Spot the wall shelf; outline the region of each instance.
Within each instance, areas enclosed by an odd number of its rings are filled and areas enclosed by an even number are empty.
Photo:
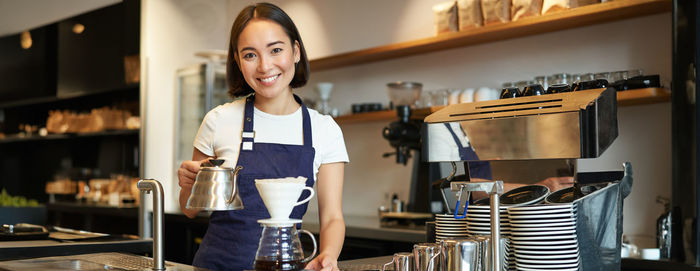
[[[123,88],[87,93],[74,94],[60,97],[56,96],[39,97],[14,101],[4,102],[0,102],[0,109],[28,106],[44,104],[48,104],[69,101],[73,100],[88,99],[100,98],[116,96],[122,96],[132,94],[139,94],[139,88],[138,84],[134,84],[127,87]]]
[[[0,138],[0,144],[19,142],[38,141],[61,140],[94,137],[116,136],[127,135],[138,135],[140,130],[136,129],[134,130],[113,130],[100,132],[88,133],[64,134],[49,134],[45,136],[34,135],[28,136],[7,136],[3,138]]]
[[[466,46],[515,38],[597,24],[637,17],[668,12],[672,10],[671,0],[617,0],[603,3],[589,5],[544,15],[525,18],[515,21],[501,24],[491,25],[469,30],[443,34],[437,36],[410,41],[386,45],[355,51],[319,58],[310,61],[310,66],[313,71],[319,71],[415,55],[456,48]]]
[[[660,103],[669,102],[671,97],[671,93],[669,89],[661,88],[646,88],[642,89],[638,89],[622,91],[617,92],[618,106],[627,106]],[[335,120],[338,124],[344,124],[361,123],[375,121],[392,121],[397,119],[396,110],[384,110],[382,111],[360,113],[336,117]],[[417,109],[413,110],[411,117],[413,119],[422,119],[431,114],[445,107],[446,106],[432,106],[434,107]]]

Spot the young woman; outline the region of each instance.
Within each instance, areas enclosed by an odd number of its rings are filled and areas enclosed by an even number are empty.
[[[225,167],[243,166],[238,178],[238,186],[244,206],[244,210],[228,211],[216,211],[211,214],[208,230],[194,259],[193,265],[214,270],[237,270],[252,269],[261,230],[257,220],[270,217],[254,185],[254,179],[305,176],[309,187],[316,184],[318,201],[320,228],[320,254],[305,267],[317,270],[337,270],[337,259],[343,244],[345,229],[341,203],[344,166],[348,159],[341,130],[331,117],[322,115],[314,110],[306,108],[292,90],[307,83],[309,71],[309,64],[302,41],[295,25],[288,15],[277,6],[267,3],[259,3],[245,8],[239,13],[231,29],[227,67],[227,79],[229,86],[229,94],[235,98],[241,98],[220,106],[207,113],[194,142],[193,161],[183,162],[178,171],[181,210],[189,217],[195,217],[197,210],[187,210],[185,206],[201,162],[212,157],[226,160]],[[301,219],[307,208],[306,204],[294,208],[291,218]]]

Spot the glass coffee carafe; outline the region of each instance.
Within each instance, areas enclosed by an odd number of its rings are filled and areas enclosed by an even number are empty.
[[[317,244],[313,234],[305,230],[297,230],[296,225],[303,221],[299,219],[290,219],[289,217],[294,207],[308,202],[315,194],[313,187],[306,187],[306,178],[302,177],[291,178],[267,179],[255,179],[255,185],[271,217],[257,221],[263,228],[255,258],[254,266],[255,270],[303,270],[307,262],[313,258],[317,251]],[[300,232],[310,236],[314,247],[311,256],[304,258],[302,247],[299,237]],[[302,196],[302,191],[309,191],[306,195]]]
[[[313,234],[308,231],[301,229],[297,230],[295,224],[301,222],[301,220],[295,220],[291,219],[284,222],[269,220],[260,220],[258,221],[263,227],[262,233],[255,259],[254,266],[255,270],[303,270],[305,266],[315,255],[317,251],[317,245]],[[313,251],[309,257],[304,258],[302,247],[299,237],[299,233],[304,233],[310,236],[313,242]]]

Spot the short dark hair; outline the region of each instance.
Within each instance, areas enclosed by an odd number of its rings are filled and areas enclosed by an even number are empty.
[[[275,5],[268,3],[259,3],[245,7],[239,14],[232,25],[229,44],[226,75],[228,86],[228,94],[234,98],[247,95],[254,92],[245,80],[236,62],[237,48],[238,39],[242,31],[252,19],[265,19],[275,22],[281,26],[290,38],[292,47],[295,41],[299,43],[300,61],[296,64],[294,77],[290,83],[291,88],[296,88],[304,86],[307,82],[309,77],[309,63],[301,37],[292,19],[280,8]]]

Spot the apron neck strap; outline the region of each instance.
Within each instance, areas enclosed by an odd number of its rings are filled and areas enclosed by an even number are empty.
[[[253,135],[253,137],[249,137],[243,136],[243,142],[253,142],[254,138],[254,131],[253,127],[254,119],[254,99],[255,95],[253,94],[246,98],[246,102],[244,112],[244,116],[243,135]],[[307,147],[312,147],[311,125],[310,120],[310,116],[307,108],[299,96],[293,94],[295,101],[300,104],[302,109],[303,129],[303,145]]]

